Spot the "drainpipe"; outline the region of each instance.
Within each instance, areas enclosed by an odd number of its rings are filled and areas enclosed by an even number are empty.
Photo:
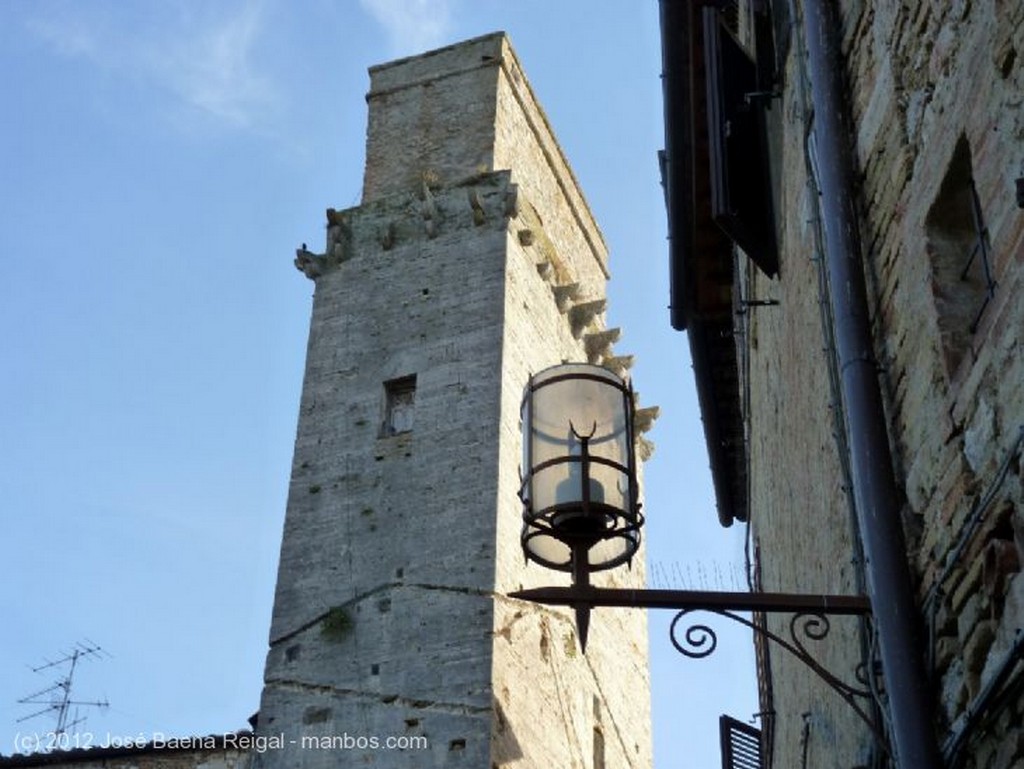
[[[900,516],[900,507],[873,348],[855,198],[856,187],[849,126],[844,114],[841,44],[833,0],[804,0],[804,16],[817,145],[822,217],[826,239],[826,256],[836,344],[855,499],[867,581],[888,697],[896,764],[905,769],[939,769],[941,765],[932,724],[932,708],[919,635],[920,618],[914,595]]]

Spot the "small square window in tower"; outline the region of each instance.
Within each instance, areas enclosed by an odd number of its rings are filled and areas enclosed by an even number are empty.
[[[416,383],[416,375],[411,375],[384,382],[384,415],[381,433],[382,438],[410,432],[413,430]]]

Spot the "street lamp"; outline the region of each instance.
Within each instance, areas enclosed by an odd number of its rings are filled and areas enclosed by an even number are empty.
[[[572,574],[572,587],[544,587],[512,592],[511,597],[544,604],[569,606],[575,611],[580,647],[585,653],[590,612],[593,607],[668,608],[679,612],[671,628],[671,642],[681,653],[696,658],[708,656],[717,644],[712,630],[704,625],[693,626],[678,640],[676,627],[690,611],[709,611],[740,623],[787,650],[844,699],[874,732],[884,750],[891,751],[884,734],[863,702],[873,692],[844,683],[818,663],[799,636],[820,642],[828,633],[830,615],[870,615],[871,605],[865,596],[840,595],[599,588],[590,585],[590,574],[630,563],[640,544],[641,515],[635,462],[634,395],[630,383],[598,365],[567,363],[550,367],[529,378],[522,401],[523,465],[520,495],[523,505],[522,545],[526,558],[546,567]],[[745,611],[792,614],[789,639],[736,613]]]
[[[551,569],[571,572],[575,586],[588,586],[590,573],[630,563],[640,544],[640,528],[642,524],[634,452],[634,395],[630,385],[612,371],[590,364],[574,363],[553,366],[531,377],[522,401],[523,479],[520,494],[524,508],[521,542],[527,558]],[[581,646],[585,649],[589,608],[576,608]]]
[[[549,568],[571,572],[578,577],[588,571],[602,571],[629,562],[639,547],[641,519],[633,448],[633,394],[629,385],[614,373],[591,364],[563,364],[546,369],[530,379],[522,402],[524,473],[521,496],[524,505],[522,543],[528,558]]]

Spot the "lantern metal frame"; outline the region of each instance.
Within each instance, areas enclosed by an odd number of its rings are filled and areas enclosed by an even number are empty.
[[[572,573],[576,582],[586,582],[588,572],[610,569],[631,561],[639,547],[643,522],[636,470],[634,418],[635,412],[635,396],[630,382],[601,367],[580,363],[551,366],[532,376],[525,389],[521,409],[524,435],[524,464],[519,495],[523,505],[523,524],[521,543],[527,558],[551,569]],[[594,439],[598,427],[595,420],[587,433],[570,420],[568,426],[579,447],[579,454],[566,454],[546,459],[534,465],[533,446],[536,393],[545,388],[575,381],[592,382],[618,390],[621,395],[624,436]],[[564,502],[556,501],[535,511],[532,487],[539,473],[561,465],[579,467],[580,498]],[[618,489],[625,503],[621,507],[593,498],[592,469],[596,465],[610,468],[626,481],[626,489]],[[564,544],[571,555],[567,562],[558,562],[542,556],[531,544],[539,537],[548,537]],[[588,553],[598,543],[616,539],[623,540],[622,553],[594,564],[589,562]],[[625,464],[591,452],[591,446],[610,439],[621,439],[625,450]],[[565,368],[565,373],[550,373]],[[551,436],[551,442],[558,442],[558,438]]]

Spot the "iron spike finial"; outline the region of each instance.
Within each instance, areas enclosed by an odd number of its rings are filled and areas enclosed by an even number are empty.
[[[579,641],[581,653],[586,654],[586,647],[589,629],[591,608],[589,604],[577,604],[575,607],[575,614],[577,634]]]

